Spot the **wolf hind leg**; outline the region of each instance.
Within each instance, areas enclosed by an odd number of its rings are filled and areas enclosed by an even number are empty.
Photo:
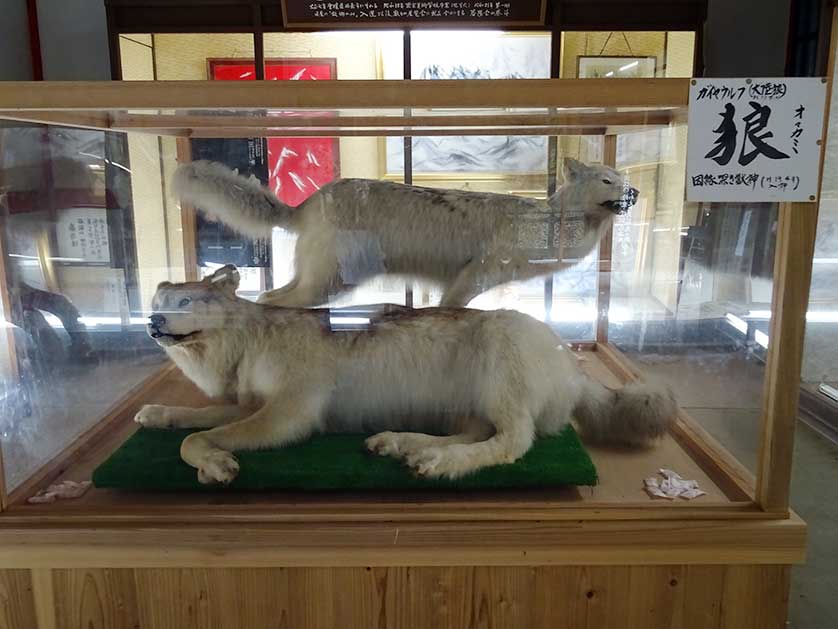
[[[456,443],[440,447],[432,446],[416,451],[406,457],[406,462],[416,475],[429,478],[442,478],[455,479],[489,466],[514,462],[526,453],[532,445],[535,433],[533,418],[527,414],[520,416],[509,414],[492,422],[499,430],[489,439],[472,443]]]

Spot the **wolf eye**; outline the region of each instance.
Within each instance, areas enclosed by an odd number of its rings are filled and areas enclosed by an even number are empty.
[[[609,185],[613,184],[613,181],[609,179],[603,179],[602,182],[607,185]]]
[[[177,307],[182,308],[186,306],[190,303],[191,303],[191,299],[189,298],[183,298],[179,303]]]

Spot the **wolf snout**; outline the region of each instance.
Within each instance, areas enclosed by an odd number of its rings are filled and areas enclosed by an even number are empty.
[[[626,214],[632,206],[637,202],[639,195],[639,190],[633,187],[626,186],[622,198],[618,201],[612,204],[611,209],[617,214]]]
[[[166,319],[163,315],[157,314],[153,314],[149,316],[149,322],[147,326],[147,334],[156,340],[164,335],[159,328],[166,324]]]

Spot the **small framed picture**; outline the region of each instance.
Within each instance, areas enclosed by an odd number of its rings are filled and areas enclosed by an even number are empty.
[[[653,56],[632,57],[628,56],[578,56],[577,61],[577,78],[655,78],[657,58]]]
[[[653,56],[578,56],[577,61],[577,77],[582,78],[654,78],[657,67],[657,59]],[[617,168],[625,168],[657,163],[664,160],[661,133],[659,129],[651,129],[619,134],[617,142]]]

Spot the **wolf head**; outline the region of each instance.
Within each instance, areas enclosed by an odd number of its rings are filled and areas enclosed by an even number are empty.
[[[614,169],[603,165],[588,165],[571,158],[565,158],[563,168],[565,184],[562,188],[565,202],[572,207],[582,209],[588,214],[601,215],[603,219],[609,215],[626,213],[636,202],[640,191],[626,184],[622,175]]]
[[[152,302],[153,312],[150,316],[146,331],[161,347],[171,347],[200,340],[214,330],[223,329],[229,322],[231,307],[238,301],[235,292],[239,284],[239,273],[233,265],[226,265],[200,281],[174,284],[169,282],[162,282],[158,287]]]

